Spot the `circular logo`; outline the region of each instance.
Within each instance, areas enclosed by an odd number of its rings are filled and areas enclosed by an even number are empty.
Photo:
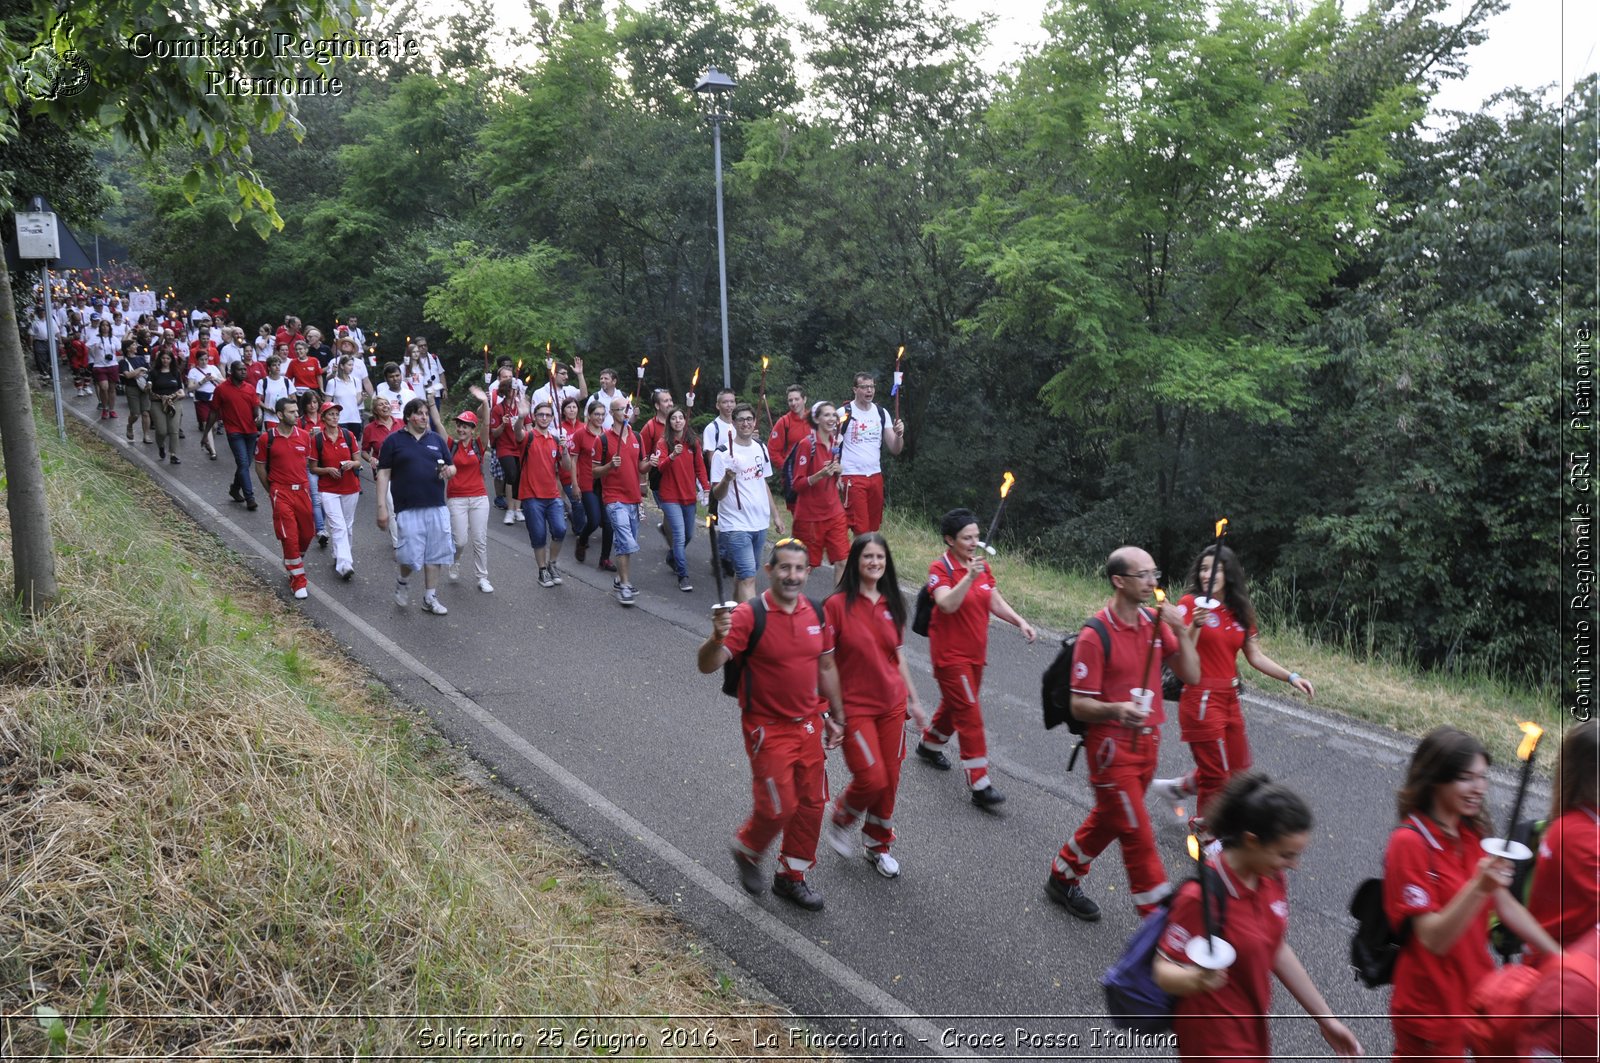
[[[1429,894],[1419,886],[1413,884],[1409,884],[1404,887],[1402,893],[1404,904],[1409,908],[1426,908],[1429,904]]]
[[[76,50],[67,50],[58,55],[49,46],[41,45],[36,47],[24,67],[26,74],[24,90],[31,98],[48,101],[67,99],[80,94],[88,86],[88,67]]]
[[[1079,662],[1074,665],[1073,672],[1074,679],[1080,680],[1086,677],[1088,669],[1086,663]]]

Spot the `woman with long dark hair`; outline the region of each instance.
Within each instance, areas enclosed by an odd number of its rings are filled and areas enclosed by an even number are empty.
[[[588,531],[588,518],[583,502],[578,472],[584,463],[578,458],[578,439],[585,426],[580,414],[581,398],[569,396],[561,401],[557,436],[567,454],[573,458],[574,468],[570,473],[563,467],[562,487],[568,511],[568,523],[571,534],[579,541],[583,541]]]
[[[90,364],[93,375],[101,420],[116,418],[115,400],[120,345],[113,332],[109,321],[102,319],[98,324],[95,334],[89,340]]]
[[[1480,740],[1456,728],[1444,725],[1426,734],[1415,751],[1396,801],[1400,823],[1390,835],[1384,862],[1384,909],[1391,927],[1409,926],[1409,935],[1395,963],[1390,1010],[1395,1042],[1393,1060],[1461,1060],[1467,1053],[1467,1029],[1460,1016],[1470,1014],[1469,993],[1494,970],[1488,943],[1490,906],[1510,930],[1536,948],[1555,953],[1560,947],[1508,890],[1513,866],[1507,860],[1483,854],[1480,841],[1493,832],[1486,808],[1490,759]]]
[[[157,440],[159,457],[175,465],[182,463],[176,453],[180,430],[181,411],[178,405],[186,393],[186,369],[179,356],[174,343],[166,340],[157,351],[148,377],[151,401],[150,412]]]
[[[1249,664],[1262,674],[1284,682],[1311,698],[1315,689],[1308,680],[1270,659],[1261,648],[1254,607],[1249,594],[1247,577],[1233,549],[1215,543],[1202,550],[1190,570],[1186,593],[1176,605],[1186,621],[1196,626],[1201,681],[1186,686],[1178,703],[1181,740],[1189,745],[1197,768],[1184,776],[1154,780],[1149,790],[1174,803],[1193,795],[1201,815],[1231,775],[1248,770],[1252,762],[1239,696],[1238,654],[1242,651]],[[1216,610],[1200,609],[1194,603],[1208,592],[1220,603]],[[1217,557],[1222,564],[1213,574]]]
[[[892,819],[906,747],[905,722],[909,715],[921,729],[927,724],[902,647],[907,616],[888,544],[881,534],[871,531],[856,538],[845,562],[840,586],[824,601],[824,617],[833,641],[846,720],[843,750],[853,780],[835,804],[824,830],[830,845],[844,857],[859,852],[851,835],[857,819],[862,821],[866,857],[880,874],[891,879],[899,874],[899,863],[889,852],[895,836]]]
[[[1592,719],[1569,728],[1564,738],[1557,759],[1549,824],[1539,842],[1527,909],[1546,931],[1566,949],[1589,934],[1600,921],[1600,720]]]
[[[693,591],[689,578],[686,551],[693,536],[697,499],[710,488],[700,440],[690,428],[685,409],[675,408],[668,413],[665,427],[655,448],[656,468],[660,470],[659,496],[665,524],[669,534],[671,562],[680,591]]]
[[[1269,976],[1275,976],[1318,1024],[1321,1035],[1340,1057],[1361,1056],[1363,1050],[1353,1033],[1335,1017],[1286,938],[1289,908],[1285,873],[1295,869],[1311,838],[1312,814],[1302,797],[1259,774],[1234,774],[1212,807],[1212,829],[1222,848],[1209,862],[1206,874],[1214,876],[1213,905],[1223,907],[1222,935],[1236,950],[1236,961],[1225,973],[1194,966],[1184,952],[1188,941],[1206,933],[1199,883],[1187,881],[1175,894],[1152,970],[1158,986],[1177,997],[1173,1025],[1180,1059],[1225,1059],[1233,1063],[1268,1063],[1271,1057],[1268,1020],[1272,994]]]
[[[807,544],[810,566],[820,566],[825,556],[837,566],[847,558],[850,548],[847,523],[839,495],[838,417],[833,403],[819,402],[812,406],[810,413],[811,432],[792,446],[792,482],[795,493],[793,536]]]

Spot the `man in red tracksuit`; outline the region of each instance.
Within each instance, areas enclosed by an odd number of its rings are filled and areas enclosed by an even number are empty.
[[[1170,656],[1174,672],[1187,683],[1197,683],[1200,674],[1193,629],[1184,625],[1182,615],[1171,603],[1159,606],[1160,624],[1141,605],[1155,590],[1161,576],[1149,554],[1136,547],[1121,547],[1108,558],[1107,573],[1114,595],[1095,618],[1111,638],[1108,648],[1093,625],[1084,626],[1075,645],[1070,685],[1072,713],[1086,724],[1084,740],[1096,805],[1076,833],[1061,847],[1046,883],[1046,895],[1079,920],[1098,921],[1099,907],[1079,885],[1091,863],[1113,841],[1120,841],[1131,894],[1141,916],[1150,913],[1172,890],[1159,856],[1144,803],[1145,793],[1155,773],[1164,710],[1161,699],[1161,664]],[[1133,701],[1133,688],[1154,692],[1148,713]],[[1152,638],[1160,641],[1152,653]]]
[[[771,581],[769,591],[730,610],[714,610],[712,635],[698,650],[697,667],[704,675],[720,670],[729,659],[743,659],[739,698],[746,751],[752,770],[753,812],[735,834],[732,853],[743,889],[754,895],[763,891],[760,857],[781,832],[780,865],[772,886],[776,895],[810,912],[824,908],[823,896],[805,881],[804,872],[814,865],[828,789],[825,768],[826,750],[838,747],[843,737],[844,714],[831,637],[819,610],[803,596],[809,567],[805,545],[787,538],[776,543],[765,565]],[[758,601],[764,611],[760,639],[751,647]],[[823,698],[831,711],[818,713]]]
[[[256,447],[255,470],[268,495],[272,509],[274,533],[280,542],[294,598],[305,599],[308,595],[303,554],[316,534],[308,473],[308,462],[312,447],[310,435],[297,426],[299,407],[293,396],[283,396],[273,406],[279,422],[260,436]]]

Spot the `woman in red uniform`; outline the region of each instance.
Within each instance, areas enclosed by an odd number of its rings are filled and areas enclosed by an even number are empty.
[[[670,558],[680,591],[691,592],[693,588],[689,579],[686,550],[694,531],[697,500],[710,486],[698,436],[689,427],[687,416],[683,408],[674,408],[668,414],[666,424],[654,448],[655,468],[660,471],[658,495],[671,545]]]
[[[458,473],[447,481],[446,497],[455,549],[454,560],[447,575],[452,582],[459,580],[461,558],[470,550],[478,589],[483,593],[493,593],[493,587],[489,580],[487,538],[490,507],[484,472],[490,445],[488,423],[488,394],[474,384],[469,391],[478,404],[476,409],[463,409],[454,418],[455,433],[448,444],[451,464],[456,466]]]
[[[1488,911],[1491,904],[1502,922],[1531,946],[1555,953],[1560,948],[1508,890],[1512,868],[1510,862],[1484,854],[1480,842],[1492,831],[1485,807],[1490,760],[1478,739],[1448,725],[1426,734],[1414,753],[1397,800],[1400,823],[1390,836],[1384,863],[1384,909],[1391,926],[1398,928],[1409,921],[1411,931],[1396,961],[1390,1007],[1395,1043],[1393,1059],[1449,1063],[1466,1057],[1466,1025],[1459,1017],[1470,1013],[1469,994],[1495,968],[1488,947]]]
[[[899,874],[899,864],[889,851],[895,836],[891,822],[906,748],[905,723],[908,713],[920,729],[927,724],[902,648],[907,614],[887,542],[880,534],[871,531],[856,538],[845,565],[841,586],[824,602],[824,617],[835,647],[835,658],[846,716],[843,750],[853,780],[837,801],[824,830],[830,845],[844,857],[857,852],[850,830],[861,819],[867,857],[881,875],[892,878]]]
[[[575,558],[580,564],[586,560],[589,539],[598,530],[601,534],[601,557],[598,567],[603,570],[615,571],[610,559],[613,539],[613,532],[600,500],[600,485],[595,481],[593,469],[603,455],[609,463],[610,455],[601,444],[606,432],[604,424],[609,413],[604,402],[596,400],[589,403],[586,421],[575,437],[576,480],[580,491],[584,516],[582,532],[576,533]]]
[[[1565,949],[1588,935],[1600,921],[1600,720],[1592,719],[1568,729],[1558,756],[1549,826],[1540,840],[1527,908],[1544,929]]]
[[[1190,571],[1187,592],[1177,604],[1186,622],[1196,625],[1201,680],[1185,687],[1179,702],[1180,737],[1190,748],[1197,768],[1185,776],[1153,780],[1150,790],[1173,803],[1192,795],[1201,814],[1232,775],[1249,769],[1251,757],[1240,705],[1237,659],[1241,649],[1250,665],[1265,675],[1285,682],[1311,698],[1315,690],[1309,681],[1271,660],[1260,647],[1255,614],[1244,571],[1232,549],[1214,544],[1202,551]],[[1210,597],[1221,603],[1215,611],[1197,609],[1194,602],[1210,588]],[[1220,552],[1222,564],[1213,577],[1214,560]]]
[[[850,549],[847,524],[838,489],[840,466],[836,449],[838,418],[832,403],[820,402],[811,407],[810,421],[813,431],[793,444],[792,480],[795,493],[793,535],[807,544],[809,563],[813,568],[821,564],[825,554],[836,566],[847,557]]]
[[[577,468],[581,463],[578,457],[578,434],[584,430],[584,423],[580,415],[581,399],[568,396],[561,401],[561,415],[556,435],[575,465],[571,473],[563,466],[561,482],[568,513],[568,523],[571,534],[575,537],[580,537],[586,532],[586,517],[577,476]]]
[[[928,584],[934,605],[929,626],[930,658],[942,699],[916,750],[919,757],[943,771],[952,766],[942,750],[953,735],[959,738],[962,764],[973,803],[984,809],[1003,803],[1005,798],[988,777],[985,735],[979,694],[986,658],[990,614],[1017,627],[1031,644],[1037,637],[1031,625],[1011,608],[998,590],[993,574],[980,554],[978,517],[969,510],[959,508],[943,516],[940,529],[948,551],[929,566]]]
[[[1173,1023],[1180,1059],[1204,1059],[1222,1063],[1268,1063],[1271,1057],[1268,1023],[1271,1001],[1269,974],[1275,976],[1319,1025],[1319,1031],[1338,1057],[1362,1056],[1363,1050],[1353,1033],[1335,1017],[1286,939],[1289,912],[1285,872],[1295,869],[1309,841],[1312,822],[1311,810],[1297,794],[1261,775],[1241,773],[1230,779],[1212,807],[1212,830],[1221,843],[1221,852],[1209,861],[1212,887],[1226,892],[1223,898],[1213,898],[1213,914],[1222,916],[1214,931],[1236,949],[1236,961],[1225,973],[1193,966],[1184,953],[1187,941],[1206,932],[1198,882],[1186,882],[1175,895],[1153,967],[1156,984],[1178,998]]]

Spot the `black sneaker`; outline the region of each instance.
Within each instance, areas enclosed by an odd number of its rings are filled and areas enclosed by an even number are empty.
[[[329,536],[324,532],[322,533],[318,533],[317,540],[319,548],[327,548],[329,541]]]
[[[1006,800],[1005,795],[992,785],[983,788],[971,791],[971,799],[973,804],[983,809],[988,809],[1003,804]]]
[[[231,499],[236,503],[244,500],[242,488],[236,483],[230,487],[229,495]]]
[[[775,895],[807,911],[821,911],[824,906],[824,897],[803,879],[793,879],[775,875],[772,888]]]
[[[247,511],[257,511],[258,506],[257,502],[252,498],[248,498],[246,504]]]
[[[915,748],[916,755],[921,759],[941,771],[949,771],[952,765],[949,760],[941,750],[931,749],[919,743]]]
[[[1052,874],[1047,878],[1045,892],[1048,899],[1064,908],[1074,917],[1087,922],[1098,922],[1102,914],[1099,905],[1087,896],[1076,881],[1066,882]]]
[[[729,850],[735,863],[741,886],[751,895],[760,896],[765,890],[765,884],[758,860],[753,859],[736,846]]]
[[[555,586],[555,581],[547,567],[540,567],[538,571],[538,582],[541,587],[551,587]]]

